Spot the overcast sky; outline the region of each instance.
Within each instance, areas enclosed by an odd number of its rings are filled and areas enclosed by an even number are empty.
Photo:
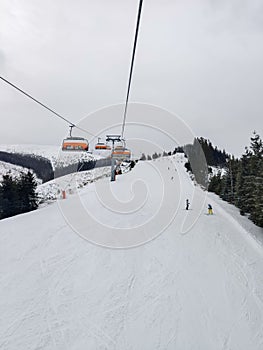
[[[204,136],[220,147],[236,155],[242,154],[254,129],[263,136],[262,120],[263,110],[263,0],[144,0],[130,101],[155,105],[180,116],[196,136]],[[44,0],[0,0],[0,74],[13,82],[75,123],[96,110],[125,101],[130,62],[138,4],[138,0]],[[67,125],[5,84],[0,80],[0,102],[1,114],[0,143],[60,144],[62,139],[67,133]],[[121,111],[119,116],[105,118],[103,126],[122,121]],[[90,120],[91,133],[98,132],[97,118],[93,116]],[[127,121],[134,122],[133,113],[128,113]],[[149,124],[152,116],[147,115]]]

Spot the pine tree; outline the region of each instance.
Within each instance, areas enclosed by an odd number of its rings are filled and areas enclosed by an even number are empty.
[[[219,194],[223,199],[236,205],[240,209],[240,213],[243,215],[247,214],[250,219],[257,225],[263,227],[263,143],[259,135],[254,130],[251,140],[250,146],[245,148],[245,152],[239,160],[228,157],[226,164],[226,173],[222,176],[214,176],[210,179],[209,190]],[[221,152],[216,152],[219,157]],[[221,153],[226,156],[225,152]]]
[[[6,218],[17,214],[19,211],[17,187],[17,180],[14,180],[10,174],[5,174],[3,178],[1,185],[1,210],[0,208],[1,214],[1,218]]]
[[[250,149],[246,151],[247,165],[247,171],[248,173],[245,177],[244,185],[246,188],[246,198],[249,203],[246,204],[249,215],[253,222],[260,226],[263,226],[262,214],[263,208],[263,194],[262,190],[263,176],[263,144],[261,139],[259,135],[254,131],[251,140]]]
[[[144,161],[145,159],[146,161],[146,157],[144,153],[142,153],[140,160]]]
[[[20,179],[18,186],[18,192],[20,201],[21,211],[22,212],[27,212],[33,210],[34,210],[38,207],[37,200],[37,196],[35,191],[37,186],[37,184],[32,173],[33,172],[28,171],[27,173],[22,173]]]
[[[263,143],[259,135],[254,130],[253,135],[250,140],[251,140],[251,143],[250,148],[252,153],[256,158],[260,159],[261,158],[262,160],[263,150]]]
[[[249,149],[247,146],[244,153],[240,161],[239,169],[237,173],[236,190],[236,198],[237,196],[236,204],[240,209],[241,214],[247,213],[250,219],[259,226],[263,226],[262,212],[263,210],[263,194],[262,190],[263,176],[263,161],[262,157],[263,153],[263,148],[262,141],[259,135],[254,132],[251,138],[251,143]]]
[[[9,217],[36,209],[38,206],[38,201],[37,196],[35,191],[37,185],[33,175],[29,170],[28,173],[21,173],[19,178],[14,178],[9,174],[4,175],[0,188],[0,219]]]
[[[216,193],[218,195],[220,195],[222,190],[222,183],[221,176],[221,172],[218,172],[217,175],[212,176],[210,180],[209,186],[208,187],[208,191]]]
[[[238,160],[236,159],[232,156],[233,157],[228,157],[226,163],[226,169],[225,167],[226,172],[222,178],[221,191],[221,195],[220,193],[221,198],[229,202],[234,204],[235,203],[236,193],[235,188],[237,179],[238,167]]]

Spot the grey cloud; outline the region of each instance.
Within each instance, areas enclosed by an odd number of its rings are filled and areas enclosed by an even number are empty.
[[[252,130],[262,131],[263,102],[261,97],[263,89],[263,72],[262,67],[263,55],[262,0],[236,0],[166,1],[148,0],[144,3],[131,92],[131,101],[148,103],[162,107],[180,115],[197,135],[208,137],[220,146],[226,147],[229,152],[240,154]],[[113,104],[124,102],[126,92],[137,7],[137,3],[132,0],[122,1],[55,1],[37,2],[30,0],[22,4],[3,0],[1,4],[0,46],[0,67],[9,78],[26,90],[75,122],[97,109]],[[67,125],[48,114],[1,83],[0,88],[1,97],[0,106],[6,119],[5,128],[0,128],[1,143],[58,143],[67,131]],[[133,121],[133,115],[128,113],[128,121]]]

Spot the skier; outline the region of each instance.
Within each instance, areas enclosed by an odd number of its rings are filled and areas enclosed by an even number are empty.
[[[186,210],[189,210],[189,206],[190,204],[188,199],[186,199]]]
[[[208,204],[208,215],[212,215],[213,213],[212,207],[211,204]]]

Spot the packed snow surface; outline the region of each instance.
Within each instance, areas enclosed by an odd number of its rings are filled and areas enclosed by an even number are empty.
[[[131,249],[111,249],[96,245],[80,237],[69,225],[56,202],[37,211],[0,221],[0,278],[1,282],[0,297],[0,348],[7,350],[28,349],[99,350],[191,350],[263,350],[263,258],[262,247],[238,221],[238,214],[233,216],[221,202],[194,185],[185,170],[183,157],[177,156],[158,159],[151,162],[139,162],[131,172],[117,177],[117,181],[110,184],[108,177],[97,180],[104,186],[109,185],[116,198],[125,205],[133,197],[134,183],[138,180],[146,182],[148,193],[144,203],[137,211],[124,214],[113,213],[100,201],[96,199],[96,183],[91,183],[69,196],[64,201],[72,211],[78,210],[74,205],[76,196],[80,197],[85,208],[96,214],[110,226],[141,224],[158,214],[160,206],[164,205],[168,211],[175,207],[176,216],[154,240]],[[79,215],[80,224],[92,233],[96,228]],[[162,204],[162,191],[164,187],[174,201]],[[214,216],[207,216],[207,203],[213,204]],[[184,210],[186,197],[190,200],[190,211]]]

